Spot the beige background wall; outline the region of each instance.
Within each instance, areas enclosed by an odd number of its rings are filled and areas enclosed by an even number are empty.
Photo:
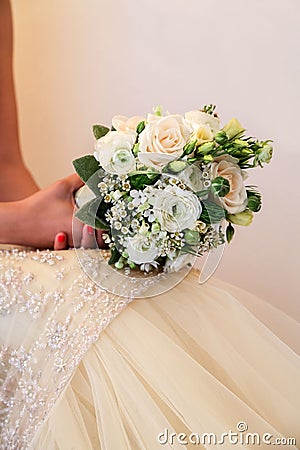
[[[146,114],[153,106],[161,104],[171,112],[183,112],[212,102],[218,104],[218,110],[224,122],[235,116],[248,127],[249,134],[262,138],[274,138],[276,150],[273,163],[262,171],[258,170],[251,174],[250,183],[259,185],[264,197],[264,208],[250,229],[240,229],[232,244],[227,250],[216,275],[245,288],[271,301],[282,309],[299,315],[299,245],[300,225],[299,202],[299,145],[300,63],[299,59],[300,7],[298,0],[286,0],[282,2],[271,0],[229,0],[223,1],[209,0],[13,0],[15,31],[15,69],[23,152],[26,160],[42,187],[72,171],[71,159],[93,150],[93,140],[90,130],[92,123],[108,123],[114,114]]]

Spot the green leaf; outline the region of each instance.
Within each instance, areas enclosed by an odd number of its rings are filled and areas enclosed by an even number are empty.
[[[133,188],[138,190],[143,188],[144,186],[153,184],[160,178],[160,174],[158,173],[154,173],[140,172],[142,173],[136,172],[138,173],[131,174],[129,177],[130,183],[132,187]]]
[[[211,186],[214,193],[220,197],[223,197],[229,193],[230,189],[230,185],[228,180],[220,176],[212,180]]]
[[[93,174],[98,171],[100,166],[99,163],[93,155],[87,155],[74,160],[73,161],[73,165],[77,173],[82,180],[82,181],[86,183]]]
[[[203,200],[202,202],[201,200],[202,208],[202,212],[200,217],[201,218],[199,219],[208,224],[211,224],[220,222],[225,216],[225,210],[220,206],[214,202],[213,202],[209,200]]]
[[[200,198],[200,199],[207,196],[209,192],[209,189],[204,189],[202,190],[194,193]]]
[[[93,133],[96,139],[97,140],[104,136],[110,131],[108,127],[101,125],[93,125]]]
[[[234,229],[234,228],[231,223],[229,223],[226,229],[226,238],[228,243],[230,243],[234,235],[235,230]]]
[[[115,246],[111,250],[111,254],[110,258],[108,262],[109,265],[112,265],[119,261],[120,257],[121,259],[121,255]]]
[[[105,220],[98,218],[98,211],[101,205],[102,200],[101,198],[97,198],[88,202],[81,207],[74,215],[82,222],[92,227],[97,229],[108,230],[109,227]]]

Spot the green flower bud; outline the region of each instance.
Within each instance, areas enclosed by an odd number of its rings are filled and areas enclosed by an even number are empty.
[[[178,173],[185,169],[187,165],[187,162],[182,160],[177,160],[169,163],[167,167],[172,173]]]
[[[250,210],[254,212],[258,212],[261,208],[261,196],[259,193],[250,191],[247,191],[248,203],[247,205]]]
[[[204,155],[203,160],[204,163],[207,164],[213,161],[214,159],[212,155]]]
[[[252,223],[253,217],[253,212],[247,209],[247,210],[244,211],[239,213],[233,214],[228,214],[227,216],[227,220],[232,223],[237,225],[244,226],[248,226]]]
[[[154,115],[155,114],[157,116],[162,116],[162,106],[160,105],[153,108]]]
[[[215,135],[214,139],[217,143],[221,145],[225,144],[228,140],[228,138],[226,132],[222,131],[220,131]]]
[[[124,266],[125,265],[121,262],[119,261],[115,263],[115,267],[118,269],[122,269]]]
[[[235,231],[232,225],[230,224],[232,223],[229,223],[226,229],[226,238],[228,243],[230,243],[233,237]]]
[[[184,238],[186,243],[190,245],[195,245],[199,243],[199,241],[200,235],[198,231],[192,230],[186,230],[184,233]]]
[[[257,154],[258,160],[262,163],[269,163],[271,160],[273,152],[273,150],[272,146],[266,143],[262,147],[258,152]]]
[[[196,156],[200,156],[205,155],[211,152],[214,148],[214,143],[212,142],[208,142],[203,144],[196,149],[195,154]]]
[[[152,233],[158,233],[160,231],[160,227],[159,223],[152,223],[151,229]]]
[[[139,135],[145,128],[145,125],[146,127],[145,121],[142,121],[137,125],[136,131]]]
[[[140,150],[139,149],[139,143],[135,143],[137,144],[134,144],[134,146],[132,150],[133,154],[136,156]]]
[[[191,141],[190,141],[184,146],[183,151],[183,157],[184,155],[188,155],[190,154],[194,151],[196,144],[197,140],[193,140]]]
[[[130,268],[130,269],[134,269],[136,266],[133,262],[129,262],[128,264]]]
[[[232,138],[237,138],[242,135],[245,130],[240,123],[236,118],[233,118],[225,125],[221,131],[224,131],[226,134],[229,140],[234,139]]]

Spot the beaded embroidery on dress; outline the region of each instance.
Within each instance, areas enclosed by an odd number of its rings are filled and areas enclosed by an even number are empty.
[[[100,288],[81,270],[74,251],[54,252],[50,251],[36,252],[17,249],[2,249],[0,253],[0,413],[0,448],[4,450],[35,449],[107,449],[154,449],[163,447],[158,442],[158,435],[166,430],[170,433],[224,433],[230,429],[235,430],[239,421],[246,421],[249,431],[299,439],[299,392],[300,358],[292,348],[293,343],[279,331],[279,322],[292,333],[295,344],[299,335],[299,324],[270,305],[266,306],[249,294],[214,280],[200,287],[197,283],[197,274],[193,272],[172,290],[154,298],[131,301],[131,287],[123,286],[127,296],[119,297]],[[98,252],[86,251],[87,261],[92,258],[93,264],[106,264]],[[168,448],[189,448],[174,439],[164,445]],[[252,447],[243,443],[239,448]],[[292,444],[285,448],[298,448]]]

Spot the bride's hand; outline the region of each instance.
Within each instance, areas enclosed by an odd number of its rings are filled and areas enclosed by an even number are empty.
[[[78,244],[72,240],[72,223],[74,208],[74,192],[82,186],[83,184],[78,175],[74,174],[56,182],[48,188],[40,191],[25,199],[18,202],[19,210],[19,225],[15,231],[17,237],[18,243],[38,248],[53,248],[53,238],[57,233],[61,232],[66,235],[65,245],[68,247]]]

